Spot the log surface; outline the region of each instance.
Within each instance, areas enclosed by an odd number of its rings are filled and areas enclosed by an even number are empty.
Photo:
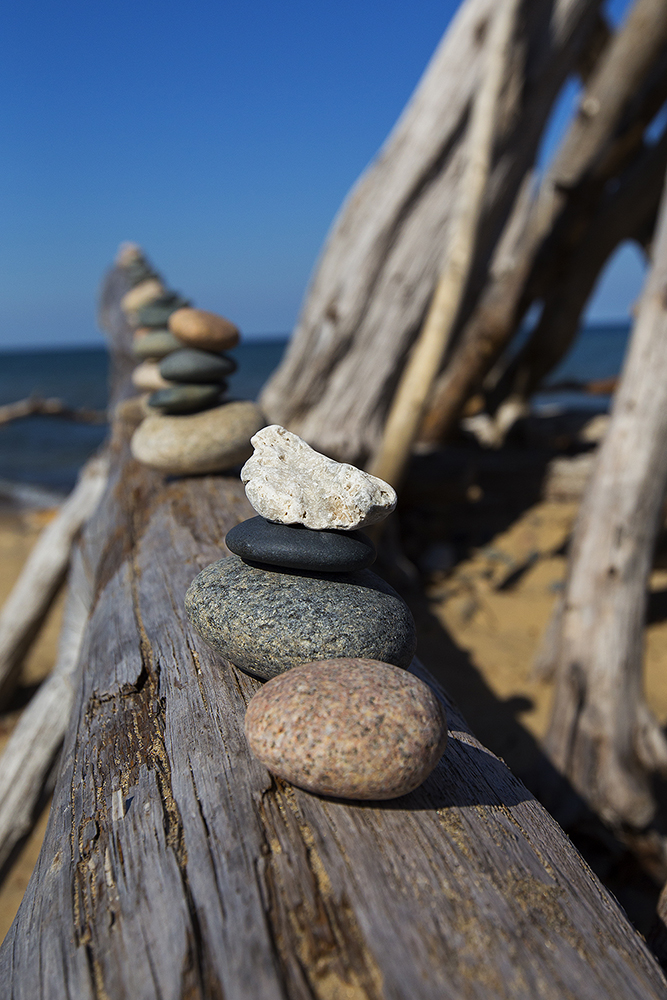
[[[84,643],[81,679],[44,846],[19,913],[0,951],[0,978],[6,998],[271,998],[666,997],[666,983],[642,941],[551,818],[500,761],[474,739],[452,705],[447,705],[452,735],[441,763],[421,789],[397,802],[355,805],[315,797],[274,779],[248,753],[243,733],[244,708],[259,684],[215,656],[191,630],[183,613],[183,594],[196,572],[222,555],[225,531],[251,512],[238,480],[212,477],[169,482],[129,461],[122,461],[85,539],[98,552],[94,607]]]
[[[238,478],[213,476],[170,481],[130,460],[127,426],[117,421],[110,449],[112,469],[107,490],[80,543],[92,586],[91,610],[76,677],[77,690],[45,841],[23,902],[0,951],[1,995],[8,1000],[344,1000],[410,1000],[667,998],[667,983],[643,941],[553,820],[501,761],[479,744],[444,693],[451,737],[441,763],[418,791],[391,803],[352,803],[316,797],[275,779],[250,756],[243,733],[244,708],[260,684],[210,651],[188,625],[182,604],[188,584],[204,566],[226,554],[223,539],[229,528],[252,513]],[[411,668],[432,683],[417,660]]]

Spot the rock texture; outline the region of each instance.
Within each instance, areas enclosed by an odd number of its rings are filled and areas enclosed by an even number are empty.
[[[309,571],[346,573],[364,569],[371,565],[375,559],[375,548],[371,540],[361,532],[313,531],[304,527],[272,523],[260,516],[241,522],[229,531],[224,541],[230,551],[247,561]]]
[[[182,348],[182,343],[167,329],[155,329],[144,332],[136,331],[133,343],[132,350],[135,357],[146,359],[161,359],[173,352]]]
[[[352,530],[382,520],[396,507],[396,493],[390,485],[350,465],[337,462],[315,451],[302,439],[279,425],[270,425],[253,437],[254,454],[243,467],[241,475],[249,501],[257,512],[270,521],[288,524],[300,524],[315,530],[329,529]]]
[[[202,310],[191,308],[180,308],[169,316],[169,327],[172,332],[183,341],[190,346],[213,351],[222,351],[232,348],[239,342],[239,332],[236,326],[226,319],[216,314]]]
[[[391,799],[415,790],[434,768],[446,748],[447,724],[444,709],[430,688],[411,673],[377,660],[347,658],[308,663],[268,682],[249,702],[244,727],[251,751],[271,772],[302,788],[315,793],[350,799]]]
[[[408,667],[416,650],[415,624],[408,607],[392,588],[368,569],[348,574],[315,574],[302,571],[282,572],[250,565],[233,556],[214,563],[204,569],[191,584],[186,595],[186,612],[195,629],[209,645],[242,670],[261,679],[268,679],[303,663],[335,657],[366,657]]]
[[[223,386],[215,384],[211,385],[191,384],[193,385],[170,383],[168,387],[155,392],[148,398],[148,405],[152,408],[167,414],[190,414],[207,408],[220,402]]]
[[[196,414],[184,416],[155,415],[147,417],[133,435],[131,446],[133,456],[143,463],[166,473],[185,475],[216,472],[231,468],[243,462],[251,451],[250,438],[264,423],[263,415],[256,405],[248,400],[228,403]]]
[[[178,382],[195,383],[207,383],[222,382],[237,369],[236,362],[228,356],[216,354],[198,349],[182,347],[163,360],[160,366],[160,372],[164,378]]]
[[[150,277],[134,286],[121,300],[121,307],[126,314],[137,310],[155,299],[159,298],[165,294],[165,289],[161,281],[154,277]]]
[[[133,371],[131,376],[132,382],[135,387],[143,392],[154,392],[159,390],[168,389],[172,384],[163,378],[160,373],[159,366],[156,362],[147,360],[138,365]]]

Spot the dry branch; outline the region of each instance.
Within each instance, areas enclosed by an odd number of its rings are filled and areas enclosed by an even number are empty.
[[[13,851],[32,830],[47,788],[70,718],[75,686],[75,675],[85,627],[90,609],[92,594],[80,547],[75,544],[68,581],[68,594],[62,623],[56,662],[52,673],[42,684],[24,711],[0,759],[0,872],[4,868]]]
[[[667,771],[667,742],[644,702],[642,683],[644,625],[648,579],[667,481],[667,321],[667,199],[663,198],[654,264],[644,292],[609,423],[582,502],[572,541],[559,640],[550,642],[555,661],[556,691],[552,717],[545,745],[554,764],[586,802],[610,825],[640,828],[651,820],[655,806],[650,785],[651,770]]]
[[[465,151],[466,124],[471,104],[484,73],[490,16],[498,5],[490,0],[466,0],[459,10],[412,99],[378,157],[353,190],[335,222],[309,290],[285,360],[264,391],[261,402],[268,417],[302,434],[322,451],[361,463],[376,451],[401,368],[424,319],[446,257]],[[597,25],[598,0],[532,0],[522,6],[511,65],[503,89],[492,169],[467,297],[472,301],[484,282],[491,254],[505,225],[528,168],[533,163],[544,124],[563,80],[574,69]]]
[[[662,0],[637,0],[621,29],[609,43],[588,82],[577,113],[526,215],[525,202],[517,202],[513,217],[508,221],[507,234],[516,230],[511,255],[503,251],[507,237],[501,241],[488,282],[438,383],[423,428],[422,437],[429,442],[439,440],[453,428],[468,397],[478,387],[503,348],[507,345],[534,296],[541,292],[546,278],[532,273],[544,259],[559,258],[553,245],[553,233],[566,247],[571,235],[568,220],[581,234],[591,206],[596,206],[606,180],[623,170],[641,146],[644,121],[641,114],[627,115],[639,102],[648,117],[657,100],[664,99],[665,75],[662,64],[667,37],[667,7]],[[548,255],[544,247],[550,240]]]
[[[74,490],[64,503],[55,517],[41,533],[0,613],[0,704],[6,704],[14,689],[22,661],[35,638],[48,611],[64,580],[74,540],[94,510],[105,488],[108,471],[108,460],[105,455],[93,457],[86,465]]]
[[[25,399],[13,403],[0,406],[0,426],[17,419],[35,415],[54,416],[79,422],[95,424],[103,424],[107,422],[107,412],[86,408],[73,408],[68,406],[61,400],[57,398],[42,398],[38,396],[31,396]]]
[[[494,15],[489,32],[484,80],[473,103],[465,149],[465,164],[456,208],[453,215],[445,265],[424,323],[402,375],[388,416],[379,450],[371,465],[372,474],[398,487],[402,479],[433,383],[441,366],[461,304],[473,259],[480,217],[491,165],[501,88],[506,78],[519,0],[503,0]]]

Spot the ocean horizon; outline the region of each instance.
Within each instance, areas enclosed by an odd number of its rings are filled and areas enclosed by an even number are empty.
[[[107,432],[107,425],[89,425],[52,417],[31,416],[0,426],[0,480],[39,486],[65,493],[73,487],[79,470],[88,457],[102,444]],[[29,347],[0,349],[0,406],[34,395],[59,398],[69,406],[104,410],[108,397],[108,356],[105,346],[85,346]],[[550,375],[548,382],[568,380],[584,381],[614,377],[620,371],[631,327],[630,323],[590,324],[582,329],[567,357]],[[266,381],[279,364],[288,341],[288,334],[246,339],[231,352],[238,362],[238,370],[230,379],[230,393],[239,398],[256,399]],[[533,400],[535,410],[558,407],[602,412],[608,408],[609,398],[588,396],[575,392],[540,393]]]

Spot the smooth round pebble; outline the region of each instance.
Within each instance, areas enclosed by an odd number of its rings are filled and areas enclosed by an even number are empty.
[[[168,355],[182,348],[182,343],[166,328],[162,329],[148,330],[144,333],[135,332],[132,350],[135,357],[146,359],[162,359]]]
[[[166,326],[172,313],[188,305],[188,301],[176,293],[168,293],[134,311],[133,315],[137,325],[152,328],[160,328]]]
[[[251,452],[250,437],[267,422],[260,409],[251,401],[233,401],[195,414],[178,416],[157,414],[147,417],[134,433],[131,443],[132,454],[138,461],[163,472],[175,475],[187,475],[220,472],[244,462]]]
[[[236,370],[236,362],[230,357],[193,348],[181,348],[163,359],[160,370],[163,377],[176,382],[199,383],[210,383],[223,381]]]
[[[444,709],[430,688],[413,674],[389,664],[366,658],[344,658],[308,663],[268,682],[252,697],[246,713],[245,732],[252,754],[274,774],[312,793],[350,799],[381,800],[402,796],[417,788],[433,770],[446,748],[447,722]]]
[[[369,538],[360,532],[315,531],[303,527],[273,523],[258,515],[240,523],[228,532],[225,542],[230,551],[246,560],[289,568],[323,572],[345,573],[363,569],[371,565],[375,559],[375,547]]]
[[[203,310],[191,308],[180,308],[169,316],[169,328],[178,337],[190,346],[212,351],[222,351],[232,348],[238,343],[239,337],[238,328],[228,320],[214,313]]]
[[[219,384],[212,385],[182,384],[175,385],[172,383],[169,388],[164,388],[153,393],[148,400],[148,405],[166,414],[188,414],[202,410],[219,402],[222,388]]]
[[[164,379],[160,374],[159,365],[153,361],[144,361],[135,368],[132,373],[131,378],[133,385],[138,389],[144,392],[153,392],[170,388],[172,384]]]
[[[126,313],[133,312],[154,300],[159,298],[165,294],[165,289],[161,281],[154,277],[150,277],[134,286],[121,300],[121,308]]]
[[[261,679],[268,679],[304,663],[335,657],[369,657],[407,668],[416,650],[416,633],[413,618],[406,604],[390,586],[368,569],[348,574],[316,574],[297,570],[286,572],[250,565],[233,555],[207,566],[194,580],[187,591],[185,605],[189,620],[207,644],[244,671]]]

